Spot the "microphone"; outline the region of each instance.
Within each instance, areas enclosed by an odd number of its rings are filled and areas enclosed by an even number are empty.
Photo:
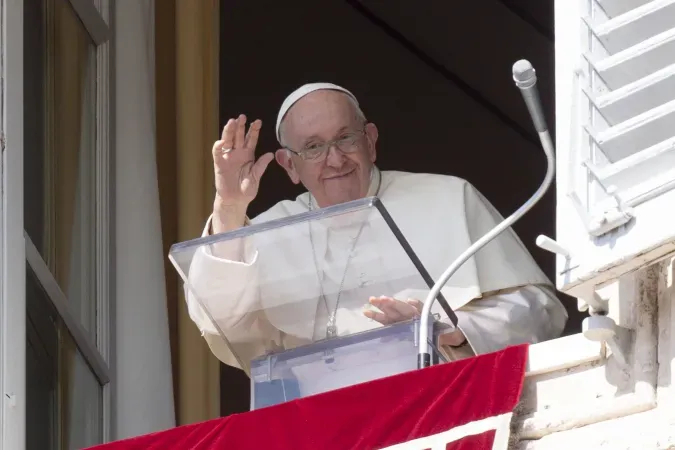
[[[442,288],[457,270],[478,251],[511,226],[533,207],[543,196],[551,185],[555,170],[554,148],[549,134],[536,87],[536,73],[530,62],[526,60],[519,60],[513,66],[513,76],[516,86],[520,89],[536,130],[539,134],[540,140],[547,159],[547,170],[543,182],[537,190],[520,208],[475,242],[456,259],[446,270],[432,288],[425,300],[420,319],[418,360],[418,368],[423,368],[431,366],[431,360],[428,328],[433,302]]]
[[[513,78],[517,87],[521,90],[522,95],[533,122],[535,130],[539,133],[547,132],[548,128],[546,123],[541,105],[539,95],[536,86],[537,79],[536,72],[531,63],[526,60],[519,60],[512,66]]]

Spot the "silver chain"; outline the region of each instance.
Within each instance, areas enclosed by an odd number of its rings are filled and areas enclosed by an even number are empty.
[[[320,294],[329,317],[326,330],[326,337],[331,338],[337,336],[336,316],[344,284],[351,260],[352,259],[357,242],[365,225],[365,221],[363,222],[356,236],[353,240],[352,247],[348,255],[341,281],[338,290],[335,306],[332,312],[330,310],[319,271],[319,267],[316,255],[315,246],[313,240],[311,226],[311,222],[308,223],[309,227],[309,236],[312,249],[312,253],[317,275],[320,290]],[[309,210],[312,211],[312,198],[310,193]]]
[[[326,311],[329,315],[326,331],[326,338],[336,337],[338,333],[337,324],[337,312],[344,283],[349,266],[355,250],[356,244],[364,228],[366,221],[364,220],[360,227],[356,236],[353,240],[352,247],[348,255],[341,281],[338,290],[336,302],[333,310],[331,313],[325,294],[321,277],[319,274],[319,267],[312,235],[311,222],[308,222],[310,243],[312,248],[312,254],[316,270],[317,277],[321,294]],[[313,209],[311,192],[308,203],[309,211]],[[379,178],[375,195],[378,195],[381,184],[381,178]]]

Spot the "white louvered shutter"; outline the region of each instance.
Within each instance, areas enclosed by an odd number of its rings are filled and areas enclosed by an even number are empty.
[[[652,262],[675,250],[675,0],[555,0],[556,117],[557,177],[557,242],[569,252],[569,257],[558,255],[557,280],[558,288],[578,297],[587,296],[590,288],[611,281],[621,274]]]

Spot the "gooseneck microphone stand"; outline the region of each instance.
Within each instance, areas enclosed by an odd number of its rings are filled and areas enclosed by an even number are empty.
[[[511,215],[474,243],[455,260],[440,277],[426,297],[421,315],[421,325],[419,329],[419,339],[418,368],[430,367],[431,363],[429,336],[429,321],[431,317],[431,308],[442,288],[457,270],[478,251],[521,218],[526,213],[541,199],[551,185],[555,171],[554,148],[543,113],[536,85],[537,79],[535,70],[528,60],[519,60],[513,66],[513,76],[516,86],[520,89],[536,130],[539,135],[541,143],[547,159],[547,170],[544,180],[533,196]]]

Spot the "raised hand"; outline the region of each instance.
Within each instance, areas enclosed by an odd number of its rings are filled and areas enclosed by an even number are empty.
[[[262,124],[260,120],[253,121],[246,132],[246,116],[242,114],[236,119],[230,119],[223,129],[221,139],[214,143],[212,151],[214,164],[216,195],[214,206],[213,231],[217,233],[237,228],[243,225],[248,205],[256,197],[262,175],[274,157],[273,153],[266,153],[255,161],[255,150]]]

